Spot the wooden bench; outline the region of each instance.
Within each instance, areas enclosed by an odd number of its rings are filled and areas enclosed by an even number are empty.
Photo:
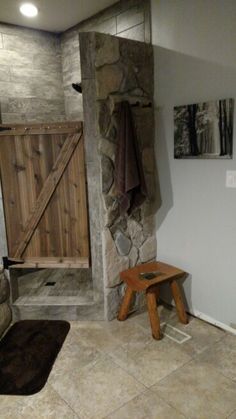
[[[119,310],[118,317],[118,321],[123,321],[128,317],[129,308],[135,292],[145,291],[146,295],[147,305],[153,339],[160,339],[161,337],[160,322],[157,307],[157,297],[158,299],[161,284],[168,282],[170,286],[176,306],[178,317],[181,323],[188,324],[188,319],[185,310],[179,285],[178,280],[184,277],[187,273],[173,266],[160,262],[153,262],[149,263],[141,264],[120,273],[121,280],[127,284],[127,287]],[[149,272],[154,272],[154,278],[150,279],[145,279],[143,274],[151,273]]]

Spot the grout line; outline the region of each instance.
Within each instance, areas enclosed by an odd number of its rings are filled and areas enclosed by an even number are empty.
[[[180,366],[175,369],[169,373],[167,375],[156,382],[149,387],[148,387],[151,391],[151,387],[156,385],[160,383],[170,376],[171,375],[177,373],[180,369],[184,367],[188,364],[193,361],[192,357],[191,359],[187,361]]]
[[[207,350],[211,349],[212,346],[214,348],[213,344],[220,342],[218,341],[211,345],[210,345],[204,349],[201,353],[197,354],[193,359],[195,361],[201,362],[203,364],[208,364],[209,367],[213,369],[219,374],[223,376],[225,378],[229,380],[235,385],[236,385],[236,381],[232,378],[228,376],[224,373],[216,366],[208,362],[202,361],[200,360],[202,359],[196,359],[199,357]],[[216,365],[218,365],[217,363]]]
[[[153,387],[158,384],[159,384],[171,375],[176,373],[183,367],[184,367],[191,362],[194,361],[196,362],[196,357],[200,355],[201,354],[197,354],[194,358],[189,361],[185,363],[180,367],[173,371],[165,377],[157,382],[153,385],[149,387],[149,390],[155,394],[156,394],[164,401],[180,413],[185,417],[185,416],[182,412],[177,410],[174,405],[173,406],[168,398],[168,403],[167,400],[157,391],[159,390],[155,391],[151,388]],[[236,382],[223,374],[223,373],[218,370],[215,366],[211,365],[210,364],[210,368],[211,368],[217,372],[220,375],[229,380],[236,386]],[[227,417],[223,419],[229,419],[229,416],[227,416]],[[236,410],[234,410],[230,415],[235,412],[236,412]],[[210,344],[209,346],[211,346]],[[187,417],[186,419],[188,419]]]
[[[177,409],[176,408],[174,405],[172,405],[170,401],[169,402],[169,398],[168,401],[161,395],[156,391],[152,390],[151,386],[149,389],[152,393],[156,395],[164,402],[172,408],[177,412],[183,416],[185,417],[183,418],[190,419],[184,415],[186,414],[183,414],[183,412]]]
[[[137,398],[141,395],[144,394],[150,390],[146,389],[137,395],[133,397],[133,398],[126,402],[124,404],[113,411],[109,413],[109,414],[102,418],[102,419],[106,419],[110,417],[109,416],[118,411],[122,408],[124,407],[132,401]]]
[[[235,413],[236,416],[236,410],[234,410],[224,419],[230,419],[231,415]]]
[[[69,404],[58,392],[52,385],[51,383],[48,383],[48,386],[51,387],[51,388],[58,396],[70,409],[70,411],[71,409],[74,414],[75,412],[76,417],[79,419],[81,419],[78,415],[77,413]]]
[[[140,384],[145,387],[145,391],[148,390],[149,387],[147,386],[142,382],[137,379],[133,374],[128,371],[123,367],[118,364],[115,359],[114,359],[110,356],[111,355],[107,353],[107,355],[110,359],[116,366],[117,367],[123,370],[126,374],[130,376],[136,381]],[[144,392],[143,390],[140,394]],[[137,397],[136,395],[134,398]]]

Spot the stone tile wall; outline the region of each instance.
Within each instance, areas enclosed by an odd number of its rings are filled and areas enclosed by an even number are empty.
[[[60,41],[59,36],[41,31],[37,31],[0,23],[0,123],[7,123],[38,122],[48,122],[64,120],[65,116],[64,95],[62,86],[61,53]],[[11,323],[11,310],[8,302],[9,294],[9,287],[8,280],[0,273],[0,337]],[[5,228],[2,201],[2,196],[0,190],[0,257],[7,255],[7,250]]]
[[[36,30],[0,23],[0,122],[5,123],[40,122],[49,122],[65,120],[65,113],[64,94],[62,86],[61,52],[60,39],[58,35]],[[7,251],[1,189],[0,192],[0,257],[7,255]]]
[[[1,123],[42,122],[48,122],[65,120],[65,113],[64,96],[62,86],[61,55],[60,39],[57,35],[41,31],[33,30],[0,23],[0,96],[1,118]]]
[[[0,24],[0,99],[2,123],[39,122],[57,121],[66,119],[83,119],[83,106],[86,110],[85,114],[86,148],[90,224],[95,300],[101,303],[105,297],[106,318],[111,319],[116,313],[122,289],[119,283],[118,271],[141,261],[145,261],[155,257],[156,243],[153,233],[154,194],[153,177],[154,169],[153,154],[153,115],[150,109],[143,109],[140,116],[139,110],[134,114],[145,168],[145,173],[149,186],[149,198],[145,205],[131,217],[120,217],[114,204],[112,176],[116,138],[110,139],[115,131],[110,127],[112,118],[111,108],[107,106],[107,98],[116,83],[117,91],[120,90],[120,74],[118,70],[110,77],[111,84],[107,83],[107,73],[111,70],[114,58],[118,61],[125,61],[124,54],[129,52],[125,46],[121,55],[122,39],[114,42],[115,51],[110,50],[109,43],[102,51],[96,50],[94,42],[96,35],[92,33],[87,39],[88,44],[82,48],[80,57],[79,32],[95,31],[150,43],[150,0],[122,0],[114,5],[64,33],[60,37],[54,34],[8,25]],[[147,84],[152,81],[152,74],[147,74],[150,68],[145,61],[147,57],[140,57],[148,68],[146,72],[140,69],[140,86],[133,86],[132,96],[152,94],[152,85]],[[2,205],[0,205],[0,251],[2,255],[7,253]],[[80,58],[84,62],[83,69],[83,88],[87,91],[85,96],[80,95],[71,88],[72,82],[81,82]],[[5,322],[4,330],[9,320],[8,306],[4,300],[0,309],[0,314]],[[133,76],[129,74],[121,93],[126,94]],[[137,61],[140,52],[138,43],[135,55]],[[134,44],[130,43],[130,53],[132,57]],[[129,69],[138,63],[132,62]],[[103,38],[99,38],[99,42],[103,43]],[[96,52],[96,68],[94,60]],[[108,138],[104,131],[109,132]]]
[[[109,320],[116,316],[122,293],[123,288],[120,284],[119,272],[140,263],[149,261],[156,258],[156,241],[154,217],[156,210],[156,193],[154,149],[154,113],[153,106],[146,106],[153,103],[153,53],[152,46],[147,44],[106,35],[95,33],[80,33],[81,63],[84,106],[85,130],[85,141],[87,165],[89,209],[93,278],[95,287],[100,295],[104,294],[105,316]],[[139,101],[141,105],[133,108],[133,116],[135,123],[139,148],[142,158],[146,182],[148,190],[148,197],[142,206],[130,215],[121,215],[116,192],[114,188],[114,163],[117,144],[117,134],[116,103],[122,100],[128,100],[132,105]],[[139,300],[134,304],[140,304]]]
[[[94,31],[145,42],[150,44],[151,40],[150,13],[150,0],[122,0],[117,3],[62,34],[61,39],[62,57],[63,82],[65,98],[65,105],[66,115],[68,119],[79,119],[83,118],[83,109],[82,96],[72,89],[71,84],[81,82],[80,57],[78,32],[85,32]]]

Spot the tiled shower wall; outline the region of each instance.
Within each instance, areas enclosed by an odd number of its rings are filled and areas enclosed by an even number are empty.
[[[50,122],[64,120],[83,119],[82,95],[75,92],[71,86],[72,82],[81,82],[79,41],[78,33],[92,31],[105,33],[148,43],[151,41],[150,12],[150,0],[122,0],[59,36],[55,34],[0,23],[0,122],[9,124],[27,122]],[[0,190],[0,257],[7,254],[4,221]],[[114,299],[114,307],[118,304],[112,294],[111,299]]]
[[[95,31],[150,43],[150,0],[122,0],[117,3],[62,34],[61,36],[47,32],[29,29],[0,23],[0,111],[2,123],[40,122],[57,121],[65,119],[65,112],[67,119],[82,119],[82,97],[72,89],[71,83],[81,81],[80,60],[78,33],[82,31]]]
[[[68,120],[83,119],[83,113],[82,96],[71,88],[71,84],[81,82],[80,58],[78,33],[94,31],[108,34],[148,43],[151,43],[150,8],[150,0],[121,0],[121,1],[83,22],[79,24],[62,34],[61,38],[62,58],[63,83],[65,98],[65,106],[66,116]]]
[[[1,118],[1,123],[42,122],[59,121],[65,119],[65,115],[64,98],[62,86],[61,57],[60,36],[42,31],[28,29],[12,25],[0,24],[0,96]]]
[[[65,116],[64,96],[62,85],[61,56],[60,40],[58,35],[42,31],[28,29],[11,25],[0,23],[0,122],[8,124],[27,122],[48,122],[64,120]],[[1,187],[0,189],[0,258],[7,254],[7,250],[5,234],[5,227],[2,204]]]

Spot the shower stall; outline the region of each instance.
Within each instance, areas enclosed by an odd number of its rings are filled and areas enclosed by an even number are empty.
[[[153,65],[153,47],[149,44],[94,32],[81,32],[79,36],[81,80],[73,80],[70,86],[74,101],[83,101],[83,121],[66,121],[59,123],[11,125],[9,131],[0,131],[2,186],[7,237],[12,309],[15,319],[39,318],[90,319],[110,319],[115,318],[123,291],[120,281],[119,272],[138,263],[150,261],[156,257],[155,214],[157,208],[154,149]],[[147,200],[133,214],[121,214],[114,186],[114,167],[117,144],[117,119],[116,104],[124,100],[128,101],[131,105],[147,187]],[[133,305],[138,307],[142,301],[135,300]],[[10,265],[12,258],[18,264]]]

